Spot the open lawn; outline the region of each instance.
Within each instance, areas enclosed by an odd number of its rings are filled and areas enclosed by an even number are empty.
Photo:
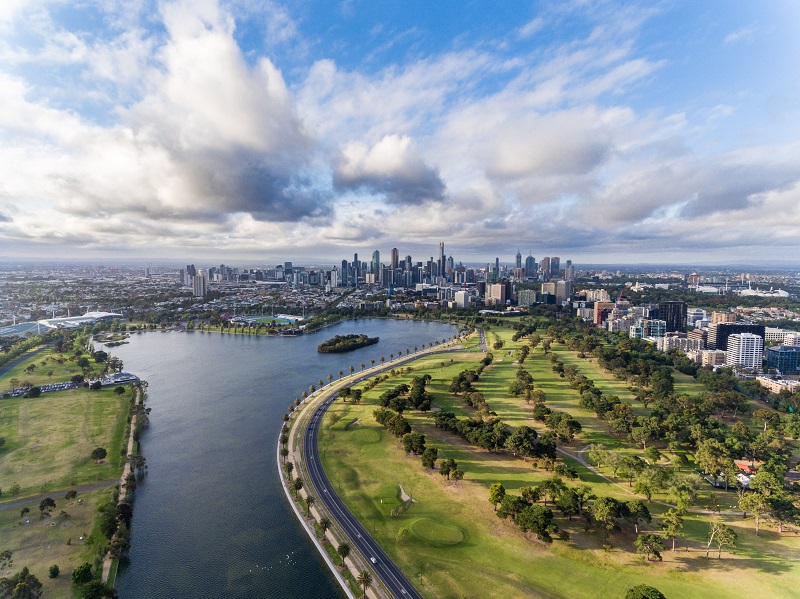
[[[27,384],[38,385],[69,381],[73,375],[82,373],[81,369],[77,364],[77,360],[72,353],[63,353],[55,352],[51,349],[46,349],[22,362],[0,378],[0,393],[18,386],[23,386]],[[83,355],[89,359],[90,378],[98,376],[102,373],[105,365],[96,363],[87,353]],[[13,380],[16,384],[12,385]]]
[[[85,388],[43,394],[36,399],[20,398],[0,399],[0,437],[7,439],[0,451],[0,480],[2,484],[4,501],[9,499],[9,489],[16,484],[22,487],[19,496],[26,496],[93,482],[118,478],[121,472],[123,437],[126,429],[129,398],[129,392],[117,396],[109,386],[98,391]],[[91,453],[97,446],[107,449],[107,458],[98,465],[91,457]]]
[[[374,421],[372,414],[379,394],[418,375],[430,374],[434,408],[451,409],[461,417],[475,413],[447,391],[452,378],[465,368],[477,368],[479,357],[471,352],[427,357],[413,364],[414,371],[390,378],[365,394],[361,406],[335,401],[320,431],[322,458],[329,477],[350,508],[425,595],[433,597],[585,597],[623,597],[626,589],[643,582],[657,587],[668,597],[800,597],[800,564],[795,558],[800,543],[794,533],[779,534],[764,527],[756,538],[751,521],[732,516],[727,522],[739,533],[739,548],[734,555],[723,553],[723,560],[704,558],[708,515],[687,515],[686,538],[677,545],[690,551],[663,552],[664,562],[647,562],[635,554],[635,533],[629,528],[611,535],[612,551],[603,551],[599,532],[585,532],[578,517],[569,522],[556,511],[558,525],[570,532],[570,540],[546,545],[522,534],[515,526],[498,518],[487,498],[490,484],[501,481],[509,492],[540,482],[552,473],[532,468],[531,462],[503,453],[492,453],[474,448],[455,435],[434,428],[426,414],[405,413],[413,430],[426,434],[428,446],[439,447],[439,459],[453,457],[466,475],[460,484],[448,481],[436,472],[423,469],[419,457],[406,456],[399,441]],[[532,424],[531,409],[522,398],[513,398],[506,392],[517,367],[512,351],[522,343],[511,343],[512,331],[494,328],[486,335],[490,347],[497,340],[505,341],[502,349],[491,349],[496,361],[486,369],[475,387],[484,393],[490,409],[511,425]],[[628,447],[627,443],[609,434],[593,413],[578,406],[576,393],[565,380],[553,374],[539,347],[525,362],[537,388],[545,391],[550,408],[567,411],[580,420],[585,429],[571,450],[592,442]],[[572,461],[583,481],[591,484],[596,495],[630,499],[632,495]],[[615,393],[620,382],[574,356],[580,370],[606,392]],[[400,500],[400,487],[415,500],[405,511]],[[571,363],[573,353],[556,347],[565,364]],[[649,508],[656,517],[668,508],[650,502]],[[339,414],[338,424],[331,426],[331,414]],[[728,496],[719,499],[724,510]],[[656,522],[643,528],[657,528]]]
[[[113,496],[111,488],[81,493],[76,498],[69,501],[55,497],[56,505],[51,518],[40,519],[39,501],[27,503],[17,507],[0,510],[0,550],[9,549],[13,551],[13,566],[0,573],[4,577],[26,566],[43,583],[43,596],[47,598],[70,598],[75,595],[70,576],[74,567],[84,562],[94,562],[98,549],[105,546],[105,540],[100,532],[93,529],[98,503],[105,503]],[[51,565],[58,565],[61,571],[57,578],[51,579],[48,574]],[[25,506],[31,511],[23,518],[20,514]],[[61,511],[67,512],[67,517],[60,515]]]

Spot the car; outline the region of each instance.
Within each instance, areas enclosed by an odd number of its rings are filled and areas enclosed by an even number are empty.
[[[370,557],[370,561],[374,564],[377,564],[377,559],[374,557]]]

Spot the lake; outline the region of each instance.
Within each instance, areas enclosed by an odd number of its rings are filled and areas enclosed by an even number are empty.
[[[281,489],[275,455],[282,418],[290,403],[312,384],[349,369],[394,354],[453,335],[457,329],[441,323],[372,319],[340,323],[316,333],[297,337],[264,337],[198,332],[154,332],[131,335],[130,343],[108,350],[123,360],[126,369],[149,382],[147,406],[151,408],[150,425],[140,438],[149,471],[136,489],[129,561],[121,567],[115,584],[121,598],[194,598],[343,597],[340,588],[292,512]],[[380,343],[343,354],[318,354],[315,346],[332,336],[354,333],[380,337]]]

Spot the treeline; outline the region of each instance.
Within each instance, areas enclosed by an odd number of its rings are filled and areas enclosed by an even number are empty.
[[[318,345],[317,351],[321,353],[341,353],[351,351],[363,347],[375,344],[379,342],[379,337],[369,337],[363,334],[351,334],[342,336],[337,335],[329,339]]]

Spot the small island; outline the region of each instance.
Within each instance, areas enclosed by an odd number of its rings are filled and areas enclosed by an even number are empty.
[[[355,350],[359,348],[378,343],[380,337],[369,337],[366,335],[349,334],[343,336],[337,335],[332,338],[325,341],[317,346],[317,351],[321,353],[341,353]]]

